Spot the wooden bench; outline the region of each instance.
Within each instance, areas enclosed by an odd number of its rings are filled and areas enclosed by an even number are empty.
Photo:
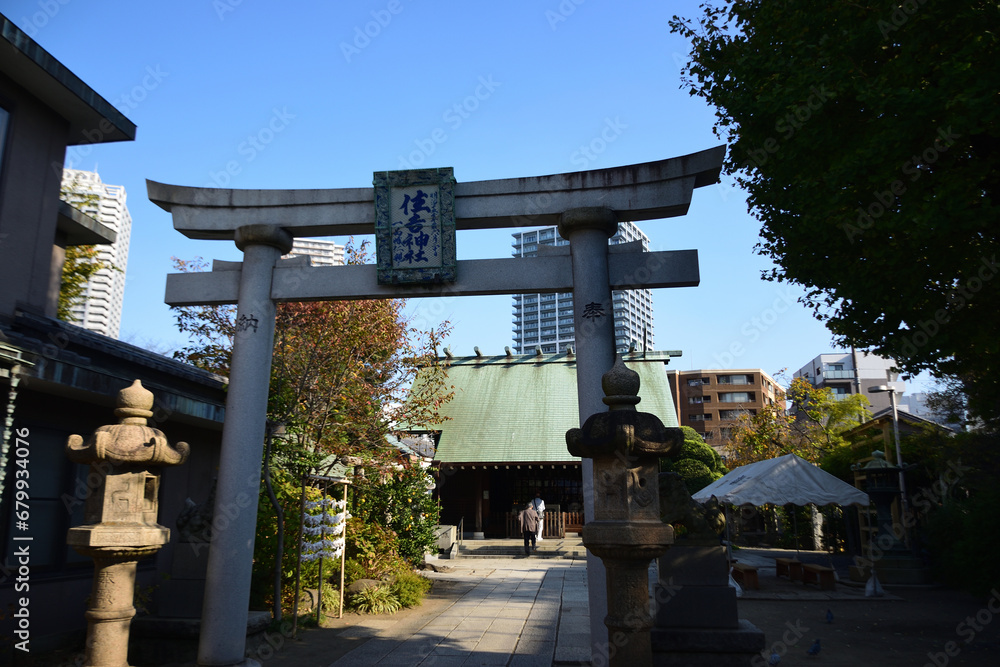
[[[803,577],[802,563],[794,558],[775,558],[776,576],[788,576],[791,581],[802,581]]]
[[[803,584],[815,583],[820,590],[834,590],[836,581],[834,569],[830,567],[813,564],[804,564],[802,567]]]
[[[732,566],[732,574],[734,579],[747,590],[759,590],[758,567],[738,562],[734,562]]]

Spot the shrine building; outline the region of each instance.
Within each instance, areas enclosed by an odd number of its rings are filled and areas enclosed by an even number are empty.
[[[568,453],[565,437],[567,430],[579,427],[576,381],[576,358],[572,352],[553,354],[447,357],[439,360],[446,370],[445,384],[455,395],[438,409],[443,419],[430,429],[436,444],[433,462],[437,469],[437,492],[441,505],[441,524],[461,525],[467,537],[511,537],[513,515],[539,492],[546,505],[545,536],[557,537],[583,529],[583,487],[581,460]],[[678,426],[665,367],[678,352],[633,351],[625,355],[625,364],[640,374],[641,381],[639,410],[655,414],[667,426]]]

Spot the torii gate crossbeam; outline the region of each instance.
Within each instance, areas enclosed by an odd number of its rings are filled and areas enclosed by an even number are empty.
[[[171,213],[175,229],[192,239],[234,240],[245,256],[242,263],[219,263],[211,273],[169,275],[166,301],[172,305],[237,303],[237,319],[216,494],[215,516],[227,516],[227,528],[212,531],[198,658],[199,666],[256,665],[244,657],[260,469],[263,447],[276,301],[357,299],[573,291],[580,425],[591,415],[605,410],[600,376],[614,364],[615,343],[611,289],[698,285],[697,251],[643,252],[634,246],[610,250],[607,242],[621,221],[649,220],[686,214],[694,189],[718,182],[726,147],[722,146],[685,156],[631,166],[546,176],[454,184],[456,229],[480,229],[559,224],[560,234],[569,241],[569,254],[557,251],[529,259],[459,261],[456,282],[440,286],[376,285],[374,266],[309,267],[278,259],[290,249],[293,237],[375,233],[374,188],[315,190],[239,190],[183,187],[147,181],[149,199]],[[607,656],[605,577],[602,562],[588,553],[588,575],[592,654]],[[592,519],[594,508],[593,469],[589,459],[583,459],[585,519]]]

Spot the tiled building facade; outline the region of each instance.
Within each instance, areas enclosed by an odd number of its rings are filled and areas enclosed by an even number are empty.
[[[678,425],[689,426],[702,435],[708,444],[718,449],[725,446],[733,429],[743,414],[755,414],[763,407],[776,404],[784,408],[784,391],[768,374],[759,369],[713,369],[709,370],[667,371],[677,401]]]

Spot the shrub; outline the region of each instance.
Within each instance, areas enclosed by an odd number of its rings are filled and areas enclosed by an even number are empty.
[[[324,614],[331,615],[339,614],[340,610],[340,594],[339,587],[329,584],[324,584],[322,591],[321,609]]]
[[[262,481],[257,513],[257,522],[251,590],[251,609],[269,609],[273,599],[273,589],[275,558],[277,543],[277,517]],[[300,509],[301,497],[301,486],[299,481],[287,471],[272,468],[272,481],[275,493],[284,512],[284,547],[281,565],[283,585],[282,596],[282,608],[290,612],[293,602],[298,550],[296,541],[301,523]],[[318,584],[319,561],[304,561],[301,566],[301,588],[316,588]],[[307,500],[319,499],[319,490],[310,487],[307,492]],[[329,569],[332,562],[339,571],[339,562],[327,558],[324,567]]]
[[[992,558],[1000,542],[1000,522],[996,510],[1000,500],[1000,491],[989,489],[959,500],[952,500],[933,511],[928,518],[928,543],[935,577],[947,584],[985,598],[999,584]]]
[[[396,552],[411,564],[420,563],[425,553],[436,544],[435,527],[439,521],[439,506],[428,491],[428,487],[433,481],[426,470],[419,467],[405,467],[388,471],[378,470],[366,471],[366,477],[356,479],[352,514],[367,523],[381,525],[394,532],[396,539]]]
[[[372,614],[394,613],[401,608],[400,602],[395,596],[388,585],[381,585],[369,588],[354,595],[351,600],[354,607],[360,612]]]
[[[660,472],[676,472],[681,475],[689,492],[693,494],[724,475],[728,471],[722,464],[721,458],[715,450],[705,443],[699,434],[689,427],[683,425],[684,440],[682,445],[671,457],[664,457],[660,459]]]
[[[408,570],[399,573],[396,578],[391,587],[391,591],[403,607],[412,607],[418,605],[422,602],[424,595],[430,590],[432,583],[428,578]]]
[[[365,569],[356,559],[348,558],[345,564],[345,586],[349,585],[359,579],[369,578]]]
[[[347,562],[354,561],[356,565],[351,571],[352,581],[362,578],[383,579],[409,567],[398,551],[398,540],[395,532],[372,522],[367,522],[360,518],[353,518],[348,521],[346,541]]]

